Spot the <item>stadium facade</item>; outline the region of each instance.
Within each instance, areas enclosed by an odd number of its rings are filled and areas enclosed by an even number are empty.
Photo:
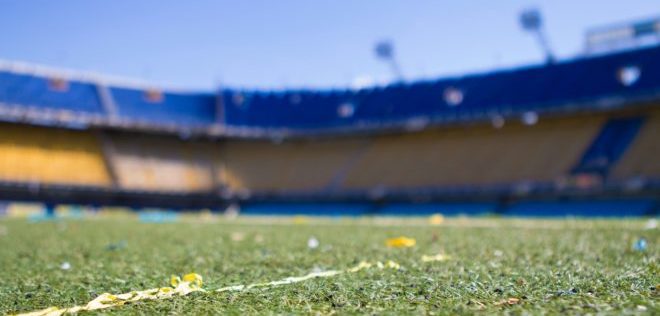
[[[194,93],[125,84],[110,84],[100,80],[7,64],[0,69],[0,199],[100,205],[149,206],[222,209],[228,205],[240,205],[245,213],[346,214],[419,214],[441,212],[446,214],[577,215],[648,215],[657,213],[660,189],[660,45],[525,67],[356,90],[316,90],[250,91],[235,89]]]

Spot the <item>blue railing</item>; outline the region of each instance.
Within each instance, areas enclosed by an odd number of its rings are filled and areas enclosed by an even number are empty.
[[[595,173],[606,177],[610,169],[620,158],[629,146],[639,131],[643,123],[643,118],[639,117],[634,117],[630,118],[620,118],[608,120],[592,143],[585,152],[577,166],[572,171],[573,174],[586,173]]]

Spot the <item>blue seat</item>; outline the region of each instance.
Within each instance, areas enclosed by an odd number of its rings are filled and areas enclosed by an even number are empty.
[[[528,111],[551,110],[571,104],[586,107],[598,106],[594,101],[605,97],[622,96],[626,97],[657,92],[660,87],[660,72],[654,70],[660,68],[660,46],[656,46],[607,55],[580,58],[559,63],[538,65],[471,75],[410,83],[398,83],[387,86],[355,91],[279,91],[276,96],[256,91],[246,92],[227,90],[222,93],[225,106],[225,122],[229,125],[262,127],[315,128],[347,127],[365,123],[376,125],[387,123],[403,122],[412,118],[424,117],[436,120],[473,119],[483,118],[493,113],[522,113]],[[631,85],[625,85],[617,78],[620,70],[629,66],[639,67],[641,74],[639,79]],[[462,94],[462,102],[453,106],[447,103],[444,95],[448,88],[458,89]],[[344,102],[351,102],[356,109],[351,117],[339,117],[337,107]],[[236,105],[233,98],[238,94],[245,95],[245,102]],[[299,102],[290,102],[293,97]]]
[[[96,86],[91,83],[76,81],[68,81],[63,79],[39,77],[37,76],[0,71],[0,103],[57,110],[67,110],[90,114],[103,114],[104,110],[99,97]]]
[[[642,117],[634,117],[630,118],[620,118],[608,120],[592,143],[585,152],[577,165],[572,171],[573,174],[586,173],[596,173],[606,178],[610,169],[620,158],[633,140],[635,136],[641,128],[643,121]]]
[[[178,93],[164,92],[159,96],[155,96],[151,101],[147,91],[134,89],[113,87],[115,88],[109,88],[117,108],[119,116],[131,120],[150,122],[156,124],[172,124],[193,126],[204,125],[209,125],[216,122],[216,98],[213,94],[193,93]]]

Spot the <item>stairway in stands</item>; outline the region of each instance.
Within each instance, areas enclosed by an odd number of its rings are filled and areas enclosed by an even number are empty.
[[[592,143],[585,152],[579,162],[572,170],[572,174],[595,174],[603,177],[607,177],[610,170],[621,157],[632,142],[640,129],[644,121],[643,117],[630,117],[626,118],[618,118],[610,119],[602,128]]]

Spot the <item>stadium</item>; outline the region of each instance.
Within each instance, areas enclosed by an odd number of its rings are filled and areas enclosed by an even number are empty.
[[[0,286],[0,313],[56,315],[101,309],[112,314],[280,314],[385,313],[402,314],[543,313],[657,313],[660,281],[658,270],[658,234],[656,220],[660,203],[660,45],[645,44],[597,50],[566,59],[549,58],[541,63],[428,79],[398,81],[373,87],[269,90],[222,87],[214,91],[188,91],[17,62],[0,63],[0,270],[7,277]],[[660,36],[660,19],[625,24],[639,37]],[[593,39],[610,38],[619,28],[594,33]]]

